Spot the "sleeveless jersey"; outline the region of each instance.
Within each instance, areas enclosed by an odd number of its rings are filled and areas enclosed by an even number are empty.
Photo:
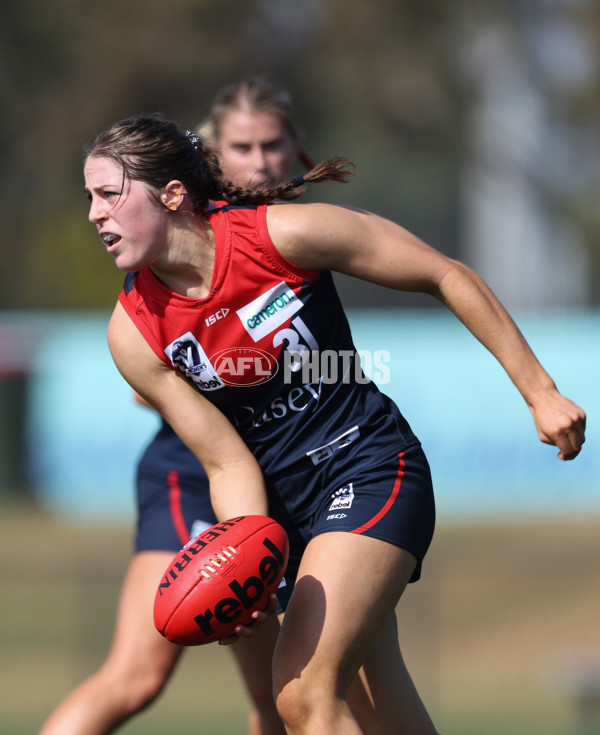
[[[309,272],[287,261],[274,247],[266,227],[266,205],[238,207],[228,205],[205,213],[215,234],[215,260],[210,292],[204,299],[193,299],[169,290],[148,267],[127,276],[119,300],[155,353],[171,368],[182,371],[196,389],[216,405],[232,422],[261,465],[271,501],[290,518],[307,518],[316,488],[336,482],[341,459],[377,466],[379,448],[387,455],[390,436],[399,450],[418,441],[393,402],[364,375],[353,343],[350,328],[329,271]]]

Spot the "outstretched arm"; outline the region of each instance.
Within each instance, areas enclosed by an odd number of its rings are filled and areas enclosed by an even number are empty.
[[[268,226],[273,241],[284,257],[304,268],[315,270],[330,269],[395,289],[428,293],[442,301],[499,361],[525,400],[532,414],[541,441],[558,446],[560,459],[573,459],[580,451],[585,438],[585,412],[559,392],[551,378],[538,361],[519,329],[485,282],[468,267],[441,254],[398,225],[368,212],[320,204],[303,205],[279,205],[268,209]]]
[[[463,264],[453,262],[451,267],[441,280],[433,294],[443,301],[500,362],[523,397],[531,411],[540,441],[559,447],[558,458],[565,460],[574,459],[579,453],[585,440],[585,413],[575,404],[559,392],[552,379],[538,361],[519,329],[483,280]]]
[[[119,371],[136,392],[162,415],[202,464],[209,478],[211,500],[215,513],[220,520],[246,514],[266,515],[268,511],[266,494],[262,473],[257,462],[235,429],[223,414],[200,394],[178,373],[167,366],[154,353],[118,302],[108,326],[108,340],[111,353]]]

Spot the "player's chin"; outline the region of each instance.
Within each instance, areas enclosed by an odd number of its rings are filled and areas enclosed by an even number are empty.
[[[120,271],[128,273],[131,272],[136,272],[142,269],[148,263],[135,260],[122,253],[114,252],[116,253],[112,253],[115,264]]]
[[[128,259],[121,253],[116,249],[109,253],[113,258],[114,262],[118,269],[124,272],[133,272],[135,269],[131,263],[128,263]]]

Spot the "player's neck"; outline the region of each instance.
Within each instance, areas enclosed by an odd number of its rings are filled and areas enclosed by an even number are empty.
[[[205,298],[210,291],[215,259],[215,240],[213,231],[206,219],[202,217],[180,215],[171,235],[169,244],[163,256],[150,265],[154,274],[173,291],[190,298]]]

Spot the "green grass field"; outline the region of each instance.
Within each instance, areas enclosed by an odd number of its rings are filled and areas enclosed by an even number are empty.
[[[600,732],[600,722],[588,730],[579,725],[577,705],[568,689],[568,670],[581,652],[595,650],[596,662],[600,663],[600,518],[504,524],[440,525],[426,563],[422,580],[409,588],[398,609],[400,635],[407,663],[440,731],[448,735],[587,735]],[[119,587],[131,549],[130,527],[77,526],[49,518],[34,509],[4,508],[0,520],[0,535],[4,551],[1,558],[0,667],[2,694],[0,701],[0,735],[34,735],[46,715],[67,691],[99,665],[109,644]],[[246,696],[229,652],[215,645],[190,649],[160,701],[120,731],[126,735],[242,735],[245,731]]]

